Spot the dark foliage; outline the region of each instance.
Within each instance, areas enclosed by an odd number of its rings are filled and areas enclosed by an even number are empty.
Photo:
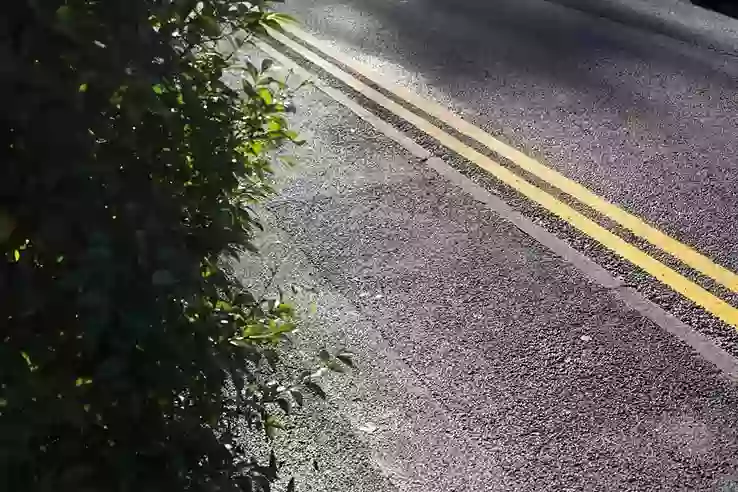
[[[267,410],[302,398],[298,387],[272,382],[273,347],[293,326],[290,308],[277,302],[259,303],[226,271],[227,260],[249,246],[256,221],[248,206],[269,194],[270,150],[296,136],[285,127],[283,87],[251,64],[243,68],[243,92],[230,89],[222,80],[230,61],[214,48],[232,31],[247,36],[280,22],[280,15],[267,12],[263,0],[20,0],[7,5],[0,20],[0,84],[1,121],[0,236],[4,258],[0,263],[0,478],[2,491],[92,491],[265,490],[276,476],[277,461],[259,466],[234,442],[227,423],[239,420],[264,429],[279,425]]]

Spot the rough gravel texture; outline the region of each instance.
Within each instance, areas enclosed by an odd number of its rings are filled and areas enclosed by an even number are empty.
[[[306,484],[304,490],[411,491],[546,490],[727,490],[738,476],[738,386],[727,381],[689,348],[619,302],[610,292],[587,281],[584,276],[322,95],[308,91],[297,100],[298,120],[309,145],[299,150],[301,166],[284,174],[281,195],[267,205],[270,226],[281,238],[264,266],[244,276],[273,278],[273,282],[307,281],[316,287],[318,312],[309,317],[300,339],[306,348],[345,342],[358,353],[359,371],[328,381],[330,400],[302,419],[298,442],[328,464],[325,473],[315,474],[297,453],[294,469]]]
[[[288,3],[288,9],[305,22],[306,27],[348,54],[376,68],[379,72],[455,109],[482,127],[545,160],[561,172],[711,256],[725,266],[738,270],[738,207],[736,155],[738,138],[738,65],[735,36],[738,21],[674,0],[627,1],[541,0],[312,0]]]
[[[504,184],[474,164],[451,152],[431,138],[403,120],[343,85],[318,68],[306,62],[307,68],[325,83],[346,93],[380,118],[388,122],[424,148],[429,154],[442,157],[444,161],[484,188],[490,193],[499,197],[514,209],[555,235],[605,268],[616,278],[635,288],[639,293],[711,339],[714,343],[738,358],[738,331],[707,312],[702,308],[679,294],[573,227]],[[548,192],[568,203],[653,257],[730,303],[736,304],[737,295],[707,277],[701,275],[644,240],[621,228],[575,201],[570,197],[534,177],[521,172],[522,176]],[[492,157],[518,172],[514,165],[492,154]],[[475,146],[480,152],[489,153],[481,146]],[[300,56],[287,50],[297,60]],[[443,126],[442,122],[431,120],[437,125]]]

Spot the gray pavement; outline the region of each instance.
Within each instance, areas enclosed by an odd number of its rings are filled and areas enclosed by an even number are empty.
[[[299,449],[293,449],[291,470],[301,476],[302,490],[407,491],[579,490],[731,490],[738,478],[738,387],[678,339],[625,305],[611,289],[603,288],[499,215],[325,96],[310,90],[299,96],[297,122],[309,145],[299,150],[300,166],[283,174],[280,195],[266,205],[270,236],[264,239],[266,265],[255,270],[274,284],[299,282],[315,287],[317,294],[298,298],[306,319],[297,343],[306,353],[325,345],[346,345],[357,353],[358,369],[352,375],[327,378],[328,402],[316,402],[294,423]],[[315,473],[308,460],[317,457],[323,472]],[[255,278],[244,261],[245,279]],[[315,301],[317,313],[305,308]]]
[[[305,0],[288,2],[287,6],[313,34],[404,84],[455,109],[480,126],[543,159],[568,176],[733,269],[738,269],[738,170],[735,157],[738,139],[738,21],[677,0]]]

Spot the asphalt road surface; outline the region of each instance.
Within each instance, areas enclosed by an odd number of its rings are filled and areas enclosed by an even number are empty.
[[[297,300],[303,319],[297,343],[308,359],[320,348],[345,346],[355,353],[356,370],[320,380],[329,396],[325,403],[315,399],[288,424],[289,435],[280,445],[280,457],[289,463],[282,476],[296,475],[302,492],[650,491],[697,490],[732,492],[738,487],[738,385],[683,342],[634,308],[622,286],[603,287],[512,223],[510,215],[493,210],[469,194],[469,187],[456,184],[317,90],[306,90],[298,96],[295,122],[308,144],[298,150],[299,165],[282,178],[279,195],[267,204],[267,235],[260,242],[266,265],[241,265],[240,272],[250,285],[261,277],[271,288],[299,285],[305,289]]]
[[[352,56],[381,70],[384,75],[448,105],[482,128],[543,159],[559,171],[731,269],[738,270],[738,51],[738,22],[679,0],[305,0],[288,2],[288,10],[296,15],[308,30]]]
[[[270,236],[263,240],[269,267],[261,272],[270,284],[295,281],[316,291],[317,313],[309,314],[300,338],[306,353],[319,347],[344,343],[357,353],[358,371],[327,380],[328,403],[315,403],[294,422],[291,467],[303,490],[315,491],[678,490],[732,491],[738,489],[738,386],[703,356],[667,330],[661,320],[640,308],[637,294],[614,278],[601,283],[519,224],[520,220],[480,198],[472,182],[452,179],[453,173],[413,154],[316,89],[299,94],[295,122],[309,144],[298,151],[300,166],[283,177],[280,195],[267,205]],[[566,175],[731,268],[738,267],[737,178],[737,22],[677,1],[558,0],[303,0],[287,6],[313,34],[413,90],[454,109],[484,129],[539,157]]]

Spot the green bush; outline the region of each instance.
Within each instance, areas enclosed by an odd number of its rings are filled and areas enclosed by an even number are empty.
[[[298,376],[299,387],[275,382],[276,343],[294,327],[290,308],[280,303],[259,303],[227,272],[228,259],[249,248],[258,221],[248,206],[268,195],[273,149],[297,137],[286,126],[284,88],[253,65],[243,67],[243,90],[235,91],[222,82],[231,62],[214,48],[233,31],[249,36],[280,21],[280,16],[267,10],[264,0],[20,0],[5,7],[0,23],[0,96],[2,103],[2,177],[0,181],[0,239],[5,260],[0,262],[0,300],[3,338],[0,352],[0,488],[9,491],[84,491],[267,490],[276,477],[277,462],[257,464],[234,433],[240,423],[268,430],[279,425],[269,411],[302,402],[301,387],[319,391],[306,375]]]

